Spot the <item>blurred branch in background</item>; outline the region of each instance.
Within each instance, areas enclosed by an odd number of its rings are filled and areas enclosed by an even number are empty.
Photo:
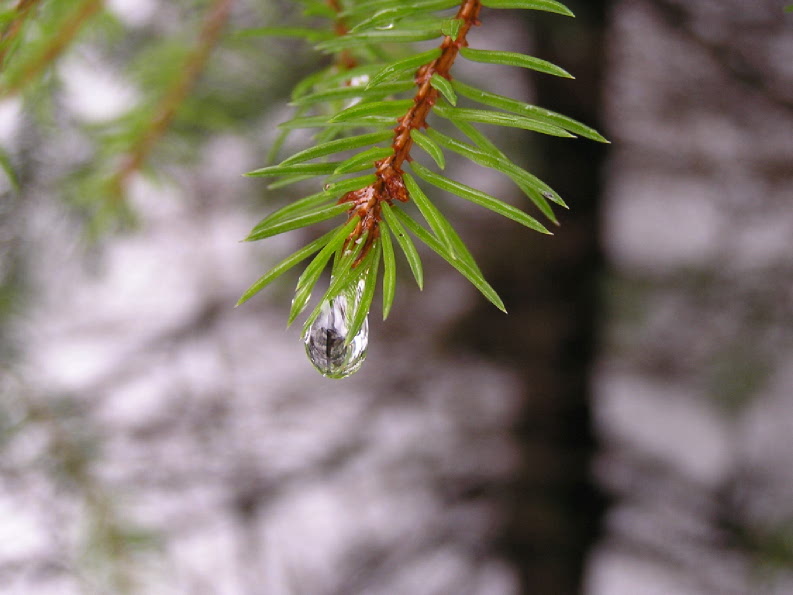
[[[8,19],[0,34],[0,71],[2,71],[5,60],[13,44],[20,33],[25,22],[40,0],[19,0],[15,10],[15,14],[7,16]]]
[[[102,8],[104,0],[84,0],[71,12],[53,28],[54,35],[45,35],[45,40],[38,51],[32,52],[22,64],[6,75],[0,86],[0,98],[19,93],[32,81],[36,78],[58,58],[69,46],[75,39],[82,29]],[[35,3],[21,2],[17,8],[18,16],[7,31],[3,41],[9,45],[13,42]],[[3,46],[7,50],[8,46]]]
[[[0,97],[26,92],[24,103],[28,118],[35,118],[42,129],[69,118],[68,126],[81,128],[80,134],[90,145],[83,144],[82,150],[71,150],[68,159],[59,159],[57,170],[62,171],[61,192],[84,214],[88,235],[101,234],[134,215],[134,210],[124,199],[131,176],[140,170],[183,110],[220,41],[223,29],[230,16],[233,0],[219,0],[208,3],[196,42],[189,41],[184,33],[159,38],[140,35],[140,28],[124,38],[124,26],[111,10],[103,10],[103,1],[89,0],[78,4],[57,0],[40,7],[34,2],[20,2],[6,26],[1,45],[6,64],[0,83]],[[112,94],[81,85],[77,78],[81,61],[97,63],[98,54],[111,62],[123,60],[129,78],[121,80],[119,64],[112,64],[117,70],[108,76],[127,88],[127,95],[137,95],[138,100],[125,110],[116,108],[117,117],[94,116],[86,106],[76,118],[60,109],[63,99],[99,105],[110,96],[110,102],[120,103]],[[82,32],[84,39],[63,68],[55,65],[69,47],[75,44]],[[164,25],[170,12],[181,10],[176,6],[160,11]],[[37,14],[34,28],[26,27],[32,14]],[[10,169],[13,165],[13,156],[4,160]],[[150,172],[161,173],[165,162]],[[89,159],[85,158],[86,149],[92,152]]]
[[[120,168],[111,178],[109,183],[111,195],[119,199],[123,196],[124,188],[131,174],[137,171],[145,163],[155,144],[166,132],[178,109],[192,89],[205,67],[229,17],[233,0],[215,0],[209,7],[200,33],[197,46],[187,58],[179,76],[166,91],[162,99],[156,107],[149,126],[143,131],[130,148]]]

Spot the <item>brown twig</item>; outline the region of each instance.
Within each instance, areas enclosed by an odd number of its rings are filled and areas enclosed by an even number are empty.
[[[20,0],[17,5],[16,10],[16,17],[9,23],[0,36],[0,71],[2,71],[5,60],[12,44],[21,31],[26,20],[40,0]]]
[[[19,73],[4,86],[0,90],[0,96],[6,96],[14,94],[22,90],[28,82],[38,75],[64,51],[75,38],[85,24],[102,8],[103,0],[86,0],[72,13],[60,27],[59,31],[46,48]],[[37,0],[28,0],[26,15]],[[19,8],[23,5],[24,0],[19,4]],[[18,34],[18,29],[14,34]]]
[[[129,152],[121,167],[110,180],[111,188],[114,196],[121,197],[123,188],[129,176],[142,167],[146,161],[154,146],[167,130],[173,120],[178,109],[195,85],[220,37],[222,30],[228,20],[233,0],[215,0],[208,10],[199,36],[198,45],[188,58],[181,75],[169,88],[158,105],[151,123],[144,133],[140,136]]]
[[[436,59],[418,69],[415,79],[418,89],[414,98],[414,104],[399,121],[392,144],[393,151],[391,155],[375,163],[377,180],[371,185],[345,195],[339,202],[351,202],[349,217],[360,216],[360,221],[350,236],[349,241],[354,241],[368,231],[367,240],[354,266],[361,262],[379,235],[379,224],[382,219],[381,203],[386,200],[390,205],[395,199],[406,203],[409,198],[403,179],[402,163],[410,158],[412,143],[411,130],[427,127],[426,119],[438,98],[439,92],[431,86],[430,79],[435,74],[450,80],[450,70],[461,48],[467,45],[466,37],[471,27],[479,24],[481,0],[464,0],[455,18],[463,20],[456,39],[446,36],[441,45],[442,54]]]

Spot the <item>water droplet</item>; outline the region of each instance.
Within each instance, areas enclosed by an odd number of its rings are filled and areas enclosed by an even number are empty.
[[[356,287],[351,287],[335,298],[324,303],[320,313],[304,338],[307,356],[316,369],[326,377],[338,379],[350,376],[360,368],[365,358],[368,341],[368,318],[364,321],[360,332],[345,346],[352,309],[352,305],[360,299],[363,289],[363,281]]]

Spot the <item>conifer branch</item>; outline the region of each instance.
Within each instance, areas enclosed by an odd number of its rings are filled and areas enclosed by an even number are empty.
[[[59,32],[43,50],[17,74],[0,89],[0,97],[16,94],[60,56],[76,37],[89,20],[99,12],[103,6],[103,0],[85,0],[62,24]]]
[[[233,0],[215,0],[208,9],[200,32],[197,46],[187,59],[180,78],[173,82],[154,111],[155,115],[150,125],[139,137],[137,141],[132,147],[119,170],[111,178],[110,187],[114,197],[120,199],[129,176],[140,169],[145,163],[154,147],[170,126],[179,108],[196,84],[220,38],[221,33],[229,18]]]
[[[414,142],[443,171],[446,150],[509,177],[543,215],[556,224],[550,202],[566,208],[564,200],[545,183],[515,163],[473,124],[504,126],[565,138],[580,136],[599,142],[608,142],[599,132],[562,114],[452,80],[451,69],[458,56],[466,60],[531,69],[548,75],[571,78],[569,72],[540,58],[507,51],[468,48],[468,33],[478,24],[481,7],[545,11],[572,17],[572,11],[556,0],[301,0],[307,14],[324,16],[331,20],[329,32],[300,28],[265,27],[252,34],[301,37],[321,51],[335,55],[335,66],[311,75],[299,83],[291,95],[298,114],[280,126],[285,130],[316,128],[315,143],[277,164],[254,170],[247,175],[280,177],[270,188],[278,188],[316,176],[328,176],[318,192],[276,209],[256,225],[245,240],[254,241],[328,221],[346,212],[347,221],[278,263],[245,292],[237,304],[242,304],[304,259],[312,258],[298,279],[288,319],[291,324],[305,309],[325,267],[331,266],[331,282],[303,325],[308,357],[323,375],[339,379],[356,371],[365,357],[366,322],[381,269],[384,319],[393,304],[396,276],[394,246],[401,248],[420,289],[424,280],[422,264],[411,235],[453,266],[495,306],[506,313],[504,302],[488,282],[461,238],[421,185],[429,185],[506,217],[538,233],[550,232],[531,215],[501,199],[437,173],[411,159]],[[448,120],[465,139],[448,135],[428,126],[429,115]],[[440,38],[437,48],[416,53],[408,44]],[[396,203],[409,201],[417,207],[413,216]],[[372,174],[340,179],[344,175],[372,169]],[[458,97],[483,107],[457,106]],[[351,86],[350,78],[368,83]],[[393,44],[401,44],[402,51],[391,51]],[[457,10],[453,18],[445,11]],[[403,171],[407,161],[410,173]]]
[[[462,22],[456,37],[445,36],[440,47],[442,55],[418,69],[415,79],[419,88],[414,97],[413,104],[406,114],[400,119],[395,131],[391,155],[375,163],[377,181],[370,186],[348,193],[339,201],[353,204],[349,212],[350,219],[358,215],[359,222],[348,241],[355,242],[363,233],[367,233],[366,242],[360,255],[353,266],[357,266],[365,257],[379,235],[379,224],[382,219],[381,202],[388,201],[390,205],[394,200],[406,202],[410,199],[403,178],[402,164],[410,158],[410,151],[413,144],[412,131],[427,127],[426,120],[438,98],[440,92],[430,84],[434,74],[447,80],[451,78],[450,70],[461,48],[467,45],[466,36],[471,27],[480,24],[479,15],[482,6],[480,0],[464,0],[455,18]]]
[[[9,23],[0,36],[0,71],[2,71],[8,53],[11,46],[21,31],[25,22],[40,0],[19,0],[16,9],[16,17]]]

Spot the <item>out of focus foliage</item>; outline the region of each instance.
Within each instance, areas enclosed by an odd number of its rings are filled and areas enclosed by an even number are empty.
[[[23,0],[4,3],[0,20],[0,100],[7,110],[16,111],[18,126],[0,138],[2,162],[10,189],[49,188],[68,200],[92,237],[134,220],[129,197],[129,188],[142,173],[152,181],[179,174],[175,167],[192,162],[212,133],[255,131],[281,87],[271,81],[290,78],[281,59],[286,50],[267,52],[259,40],[238,40],[233,34],[240,21],[265,23],[276,14],[269,2],[210,0],[161,3],[105,2],[98,0]],[[293,54],[291,66],[300,68],[300,53]],[[251,134],[251,142],[263,142]]]

